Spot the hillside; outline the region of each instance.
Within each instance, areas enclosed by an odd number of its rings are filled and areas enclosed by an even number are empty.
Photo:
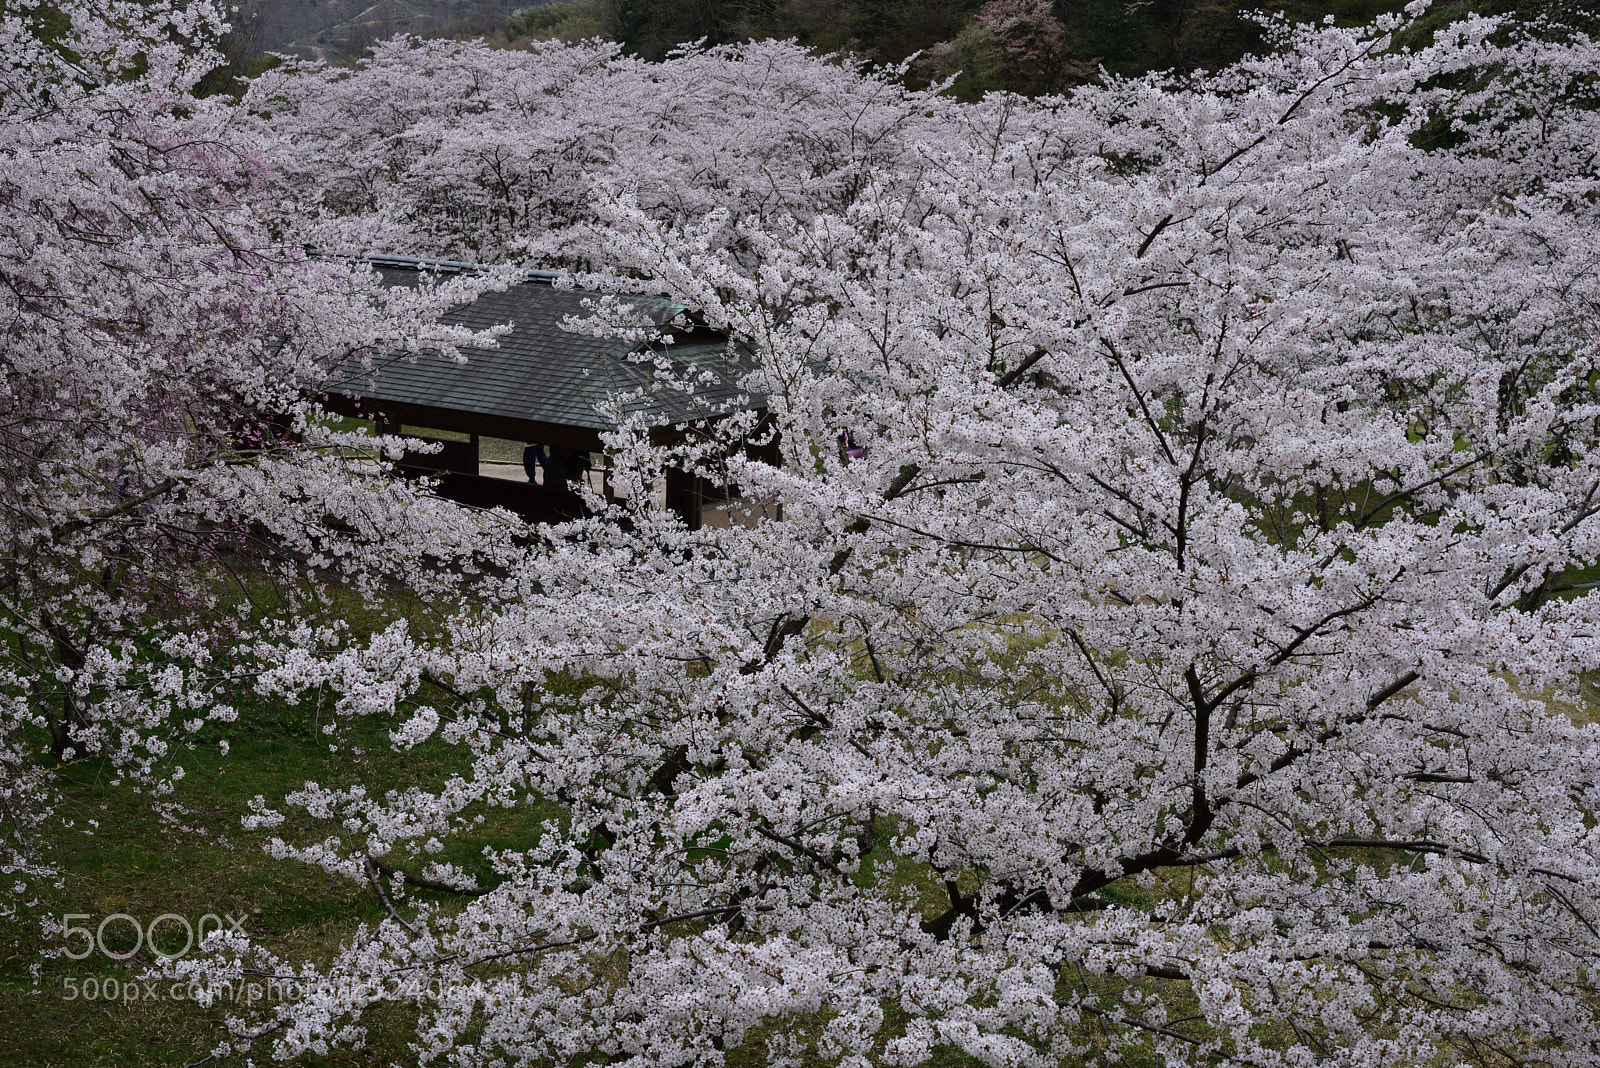
[[[955,96],[971,99],[997,88],[1035,95],[1097,78],[1100,70],[1129,75],[1162,68],[1186,72],[1218,69],[1263,46],[1263,30],[1252,14],[1263,9],[1305,23],[1330,18],[1338,25],[1357,25],[1402,8],[1406,0],[1136,0],[799,0],[702,0],[696,3],[672,3],[661,0],[555,0],[512,15],[494,39],[512,47],[537,39],[579,40],[598,36],[618,41],[645,58],[660,59],[681,42],[731,43],[751,38],[792,39],[822,52],[852,53],[877,63],[911,62],[906,78],[914,85],[956,76]],[[1438,26],[1469,11],[1547,18],[1594,31],[1594,8],[1577,0],[1440,0],[1424,23]]]
[[[1238,0],[828,0],[702,0],[693,4],[656,0],[552,0],[532,6],[513,0],[249,0],[241,6],[227,46],[231,64],[212,81],[215,88],[260,67],[264,54],[278,52],[337,63],[361,57],[374,42],[400,33],[459,39],[481,37],[503,47],[517,48],[541,39],[618,41],[634,54],[658,61],[683,42],[730,43],[750,39],[791,39],[822,52],[854,54],[877,64],[908,63],[905,79],[914,86],[954,77],[953,95],[970,100],[995,89],[1034,95],[1097,79],[1100,71],[1129,75],[1151,70],[1215,70],[1262,46],[1264,32],[1251,13],[1264,9],[1300,21],[1331,19],[1341,25],[1359,24],[1403,6],[1404,0],[1285,0],[1259,5]],[[1427,22],[1440,24],[1468,11],[1548,18],[1594,31],[1595,13],[1577,0],[1449,0],[1436,4]]]
[[[496,32],[516,9],[527,6],[514,0],[299,0],[249,0],[241,5],[235,23],[233,51],[250,57],[276,51],[335,62],[359,56],[374,42],[403,32],[425,36],[482,34]]]

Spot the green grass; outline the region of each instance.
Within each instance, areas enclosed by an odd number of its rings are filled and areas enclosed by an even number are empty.
[[[334,769],[325,746],[290,737],[245,738],[224,758],[193,753],[184,761],[188,774],[173,799],[179,807],[164,819],[156,800],[107,783],[105,767],[87,762],[62,769],[59,779],[67,799],[48,833],[65,888],[48,888],[30,914],[46,913],[59,922],[66,913],[88,914],[85,924],[95,928],[104,917],[123,912],[145,923],[171,912],[195,921],[204,914],[243,916],[243,928],[277,953],[313,957],[331,950],[358,923],[381,919],[381,905],[353,884],[305,866],[275,861],[260,850],[259,836],[243,833],[237,824],[246,799],[260,792],[271,798]],[[183,1065],[199,1059],[223,1037],[222,1012],[167,999],[129,1003],[70,999],[71,989],[87,981],[129,981],[151,960],[148,949],[124,965],[94,953],[84,960],[40,959],[40,952],[62,944],[31,927],[14,930],[0,977],[5,1023],[0,1025],[0,1065]],[[132,931],[124,921],[106,927],[107,942],[131,948]],[[179,924],[167,924],[180,945]]]
[[[201,735],[205,744],[175,757],[187,773],[172,796],[161,800],[112,784],[108,766],[87,760],[56,771],[65,800],[47,831],[51,857],[64,877],[64,887],[36,886],[22,923],[0,924],[0,1065],[187,1065],[200,1059],[224,1038],[225,1006],[206,1009],[168,997],[170,983],[158,985],[159,1000],[147,1000],[145,986],[131,1003],[71,996],[89,980],[100,989],[111,979],[121,988],[154,960],[148,947],[124,964],[94,953],[82,961],[41,955],[64,944],[39,929],[41,916],[88,915],[75,923],[95,929],[106,916],[123,913],[146,923],[168,912],[195,922],[204,914],[241,916],[243,928],[266,949],[293,962],[326,959],[363,924],[383,919],[383,905],[368,888],[297,862],[273,860],[260,847],[274,833],[289,840],[314,840],[328,831],[286,810],[287,823],[270,831],[247,832],[238,824],[250,798],[259,794],[274,802],[309,780],[335,787],[363,781],[373,792],[434,784],[461,764],[461,754],[435,741],[404,753],[391,750],[383,723],[342,731],[337,753],[317,728],[312,707],[254,709],[229,733],[231,752],[223,757],[209,728]],[[526,847],[536,840],[540,821],[560,814],[553,806],[488,810],[473,838],[453,840],[441,857],[488,877],[480,851],[485,845]],[[406,1008],[387,1005],[370,1018],[369,1048],[308,1064],[375,1065],[406,1059]],[[104,930],[113,949],[132,949],[134,933],[119,919]],[[185,942],[180,923],[166,922],[162,950],[174,952]]]
[[[135,979],[156,960],[148,946],[124,963],[95,952],[78,961],[60,954],[67,944],[40,924],[77,914],[75,924],[95,930],[106,917],[122,913],[145,924],[170,913],[196,924],[203,915],[238,917],[252,940],[287,962],[326,961],[364,925],[382,921],[386,909],[369,887],[298,862],[275,860],[262,847],[274,835],[292,842],[317,841],[331,830],[280,803],[309,780],[333,789],[362,784],[375,796],[409,787],[434,789],[452,774],[467,773],[471,755],[435,739],[402,753],[390,747],[390,723],[373,718],[339,724],[334,736],[326,734],[332,701],[312,695],[298,704],[262,701],[247,692],[235,695],[238,722],[206,726],[166,759],[185,771],[169,798],[134,791],[102,760],[84,760],[53,769],[62,802],[40,836],[61,885],[36,880],[21,900],[12,901],[12,879],[0,877],[0,903],[18,908],[18,920],[0,920],[0,1066],[190,1065],[224,1041],[228,1005],[206,1009],[170,996],[170,982],[151,990]],[[457,863],[487,885],[493,885],[483,848],[531,848],[545,820],[561,816],[558,806],[535,803],[516,808],[484,807],[469,814],[485,817],[469,834],[451,838],[437,860]],[[446,607],[397,593],[377,597],[333,589],[331,609],[360,637],[404,616],[415,635],[436,633]],[[403,1063],[411,1030],[406,1006],[389,1003],[364,1014],[369,1036],[366,1049],[299,1063],[353,1065]],[[227,607],[248,596],[253,614],[264,619],[282,614],[298,592],[245,569],[245,587],[224,588]],[[287,822],[269,830],[248,832],[239,823],[257,794],[284,813]],[[74,997],[88,982],[100,994],[109,979],[120,989],[132,981],[137,995],[133,1000]],[[133,928],[121,918],[105,928],[105,941],[116,951],[133,949]],[[182,923],[166,921],[161,950],[175,953],[184,943]],[[423,862],[397,856],[390,862],[419,871]],[[447,906],[454,898],[424,892],[421,896]]]

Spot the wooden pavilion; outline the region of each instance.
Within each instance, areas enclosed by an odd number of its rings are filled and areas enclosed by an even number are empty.
[[[373,421],[377,430],[421,438],[440,447],[438,452],[407,454],[401,470],[438,476],[441,494],[471,506],[503,506],[538,522],[580,517],[583,501],[547,463],[538,482],[522,470],[521,450],[532,444],[557,459],[554,470],[584,470],[586,457],[604,458],[600,434],[616,426],[601,410],[611,398],[627,397],[622,414],[644,413],[658,439],[670,439],[679,427],[736,407],[763,409],[764,398],[744,394],[736,387],[751,365],[724,336],[700,329],[641,360],[644,343],[597,336],[564,327],[564,320],[589,317],[584,301],[597,294],[556,285],[558,274],[530,270],[521,282],[448,311],[441,321],[478,330],[509,323],[494,348],[462,348],[463,363],[431,353],[386,355],[368,365],[353,359],[339,371],[323,399],[328,411]],[[481,270],[468,264],[389,257],[371,257],[386,286],[417,286],[424,275]],[[680,472],[669,472],[664,489],[667,504],[697,528],[708,488]],[[640,294],[622,298],[661,326],[685,310],[662,297]],[[693,370],[698,383],[692,394],[660,385],[657,362],[664,358],[677,371]],[[610,490],[603,473],[598,489]]]

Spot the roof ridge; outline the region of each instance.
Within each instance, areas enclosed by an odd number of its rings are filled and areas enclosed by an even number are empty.
[[[308,248],[307,255],[362,261],[374,266],[452,274],[465,273],[484,273],[500,269],[504,265],[480,264],[427,257],[416,257],[386,254],[367,254],[322,250]],[[529,268],[524,268],[522,281],[553,283],[563,278],[572,278],[571,272]]]

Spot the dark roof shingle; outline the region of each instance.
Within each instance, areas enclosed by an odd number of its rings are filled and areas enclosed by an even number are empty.
[[[561,326],[566,317],[587,318],[591,313],[583,304],[599,295],[594,292],[554,287],[546,277],[534,276],[503,291],[492,291],[441,316],[443,322],[480,330],[507,323],[512,328],[497,339],[497,348],[463,347],[459,364],[436,353],[378,357],[369,368],[354,358],[342,367],[328,390],[380,402],[396,402],[590,430],[605,430],[615,425],[595,409],[613,395],[643,394],[623,406],[626,412],[643,411],[656,423],[677,423],[712,417],[731,406],[763,408],[763,398],[742,394],[737,386],[751,367],[719,335],[713,341],[698,333],[660,352],[673,364],[669,379],[695,378],[693,392],[661,384],[655,358],[634,341],[593,336]],[[627,294],[619,299],[663,326],[684,309],[661,297]],[[417,285],[421,271],[379,262],[378,266],[387,285]]]

